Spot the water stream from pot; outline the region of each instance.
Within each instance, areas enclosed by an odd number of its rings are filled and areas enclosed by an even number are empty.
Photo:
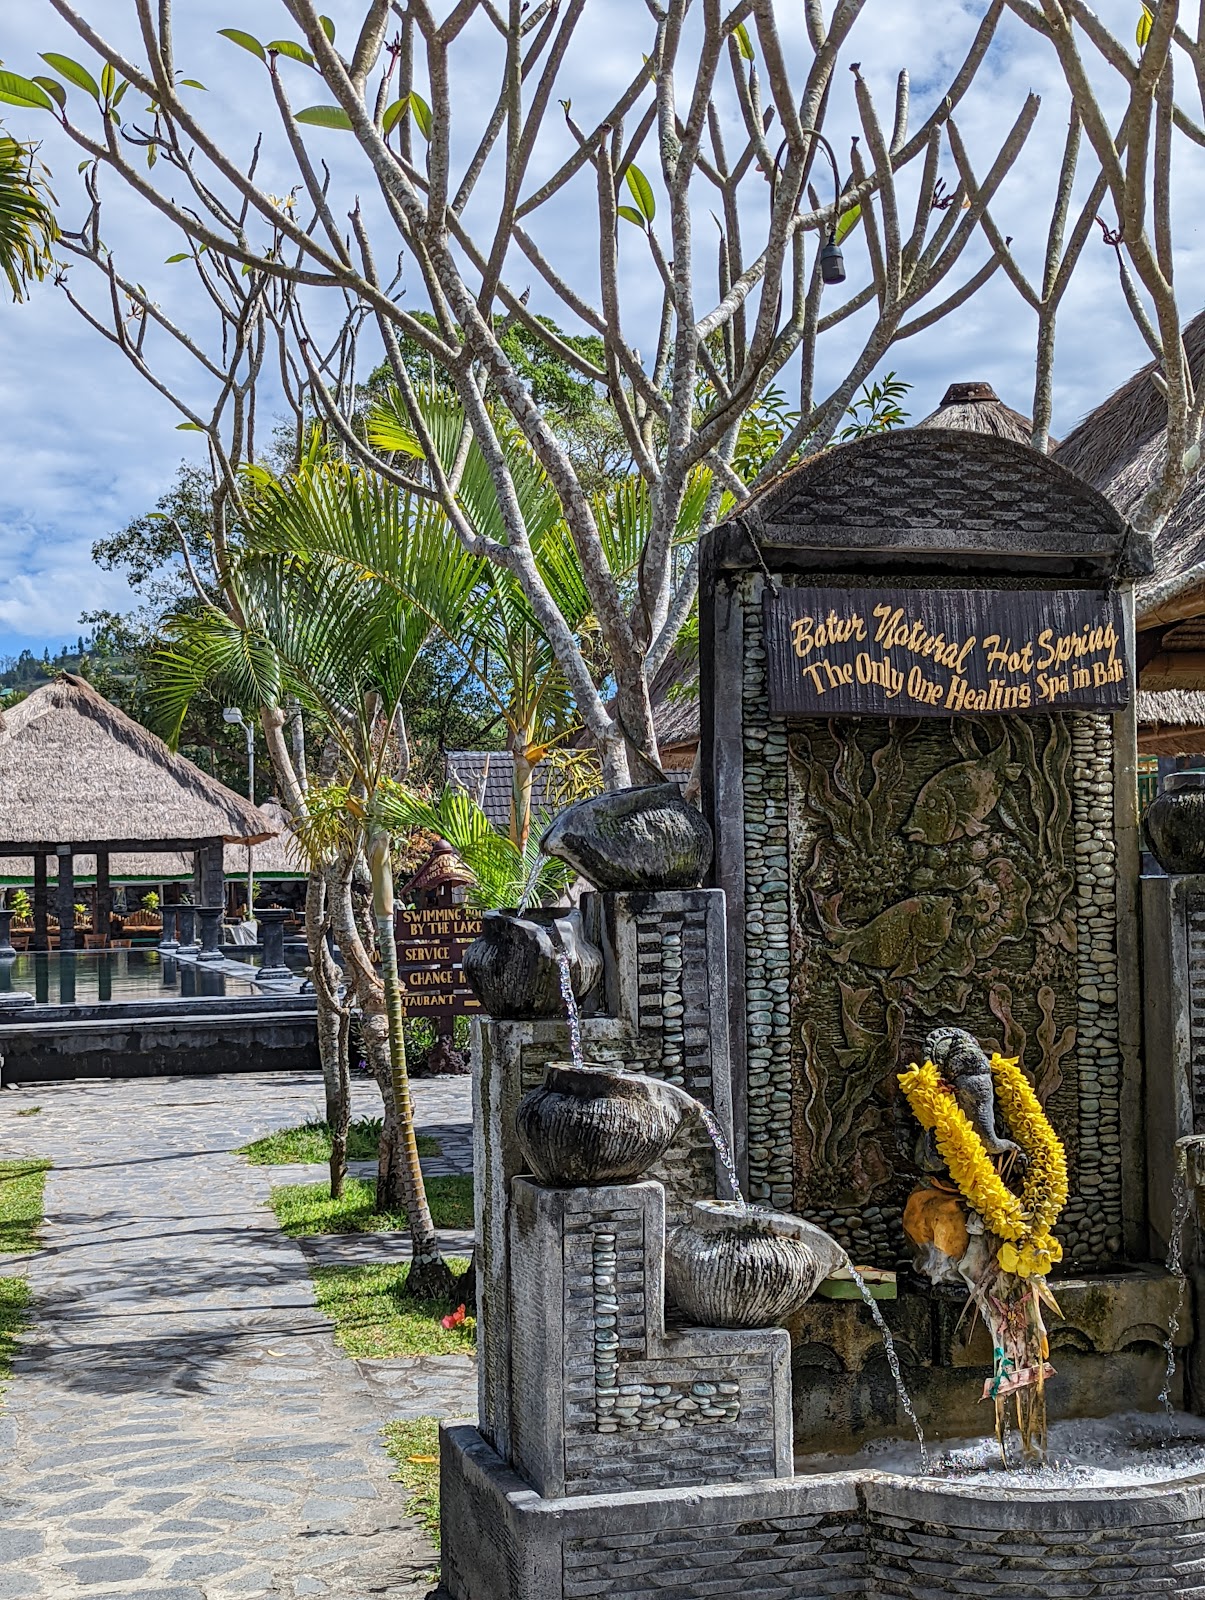
[[[1178,1281],[1177,1301],[1170,1314],[1164,1344],[1166,1359],[1164,1384],[1159,1397],[1169,1420],[1172,1437],[1179,1437],[1179,1430],[1175,1420],[1176,1409],[1171,1397],[1176,1373],[1176,1356],[1175,1339],[1179,1329],[1179,1308],[1186,1284],[1182,1250],[1183,1234],[1192,1203],[1187,1177],[1187,1156],[1183,1147],[1177,1147],[1173,1183],[1173,1205],[1166,1268]]]
[[[920,1454],[921,1472],[927,1474],[930,1469],[930,1461],[922,1427],[903,1379],[901,1366],[892,1335],[869,1287],[847,1254],[844,1263],[868,1308],[883,1341],[888,1364],[902,1409],[909,1419],[916,1434]]]
[[[560,989],[568,1020],[570,1055],[574,1069],[582,1070],[585,1066],[582,1039],[580,1012],[573,988],[569,957],[554,933],[553,940],[559,975]]]

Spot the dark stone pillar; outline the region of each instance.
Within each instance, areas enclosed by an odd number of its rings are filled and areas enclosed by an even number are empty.
[[[199,962],[211,962],[223,960],[220,942],[224,906],[220,905],[202,905],[196,909],[200,922],[200,937],[201,949],[197,956]]]
[[[287,910],[275,909],[271,910],[256,910],[255,915],[260,931],[263,948],[263,960],[259,973],[260,980],[280,981],[294,976],[284,963],[284,923],[290,914]]]
[[[110,931],[110,919],[112,908],[112,894],[110,880],[110,860],[108,851],[98,851],[96,858],[96,886],[94,900],[95,907],[94,920],[94,934],[103,935],[107,945]]]
[[[73,857],[71,846],[58,846],[57,851],[58,874],[56,896],[56,906],[60,931],[60,951],[74,950],[76,946],[75,917],[74,909],[75,893]]]
[[[180,905],[177,910],[177,917],[179,948],[183,950],[192,948],[195,943],[195,905]]]
[[[11,909],[0,908],[0,962],[15,959],[16,952],[11,942],[11,923],[14,913]]]
[[[161,938],[159,945],[160,951],[175,951],[180,946],[176,936],[176,928],[177,916],[179,908],[175,905],[168,905],[161,900],[161,913],[163,924]]]
[[[47,920],[48,908],[47,857],[41,853],[34,855],[33,924],[33,949],[45,952],[49,948]]]
[[[194,897],[198,906],[224,906],[225,896],[224,861],[224,847],[221,840],[207,842],[195,851],[194,879],[197,891]]]

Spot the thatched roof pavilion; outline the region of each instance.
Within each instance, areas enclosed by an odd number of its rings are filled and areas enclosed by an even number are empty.
[[[922,428],[940,428],[983,433],[1025,444],[1031,443],[1032,421],[1003,403],[989,383],[977,381],[950,384],[938,408],[914,426]]]
[[[82,679],[66,673],[0,715],[0,857],[34,857],[35,944],[46,944],[47,858],[56,857],[58,910],[64,949],[74,943],[74,863],[77,856],[94,856],[98,895],[107,903],[112,852],[161,855],[183,852],[194,857],[202,902],[220,903],[222,887],[222,854],[225,844],[252,845],[271,838],[279,829],[271,818],[181,756],[102,697]]]
[[[1155,572],[1135,587],[1140,682],[1143,690],[1205,690],[1205,505],[1205,475],[1198,473],[1154,540]],[[1061,444],[1054,458],[1100,489],[1127,518],[1136,514],[1159,469],[1165,438],[1166,404],[1155,383],[1156,362],[1147,363],[1091,413]],[[1205,311],[1189,321],[1184,331],[1184,342],[1194,383],[1205,381]]]

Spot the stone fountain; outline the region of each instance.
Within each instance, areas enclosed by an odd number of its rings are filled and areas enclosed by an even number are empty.
[[[480,1357],[479,1420],[443,1429],[444,1584],[456,1600],[593,1600],[594,1596],[882,1597],[1191,1594],[1205,1583],[1205,1454],[1180,1449],[1160,1403],[1205,1410],[1205,1374],[1192,1311],[1203,1273],[1190,1221],[1186,1279],[1163,1264],[1186,1208],[1172,1214],[1176,1140],[1205,1132],[1200,1026],[1205,878],[1173,877],[1147,883],[1140,960],[1131,582],[1150,568],[1149,548],[1099,496],[1039,455],[1005,441],[932,429],[835,448],[789,474],[704,543],[701,582],[703,819],[715,838],[710,868],[700,827],[661,786],[573,808],[549,842],[598,889],[582,899],[581,936],[602,958],[580,962],[581,1043],[590,1083],[570,1068],[566,1022],[539,1012],[478,1023],[474,1049]],[[1070,1196],[1059,1220],[1046,1401],[1054,1424],[1147,1411],[1163,1464],[1153,1478],[1044,1467],[1033,1478],[924,1472],[875,1319],[833,1267],[844,1251],[897,1296],[877,1302],[931,1449],[992,1431],[981,1400],[994,1355],[956,1274],[918,1271],[951,1236],[916,1219],[944,1172],[899,1082],[928,1047],[1000,1172],[1017,1160],[1006,1119],[986,1116],[983,1062],[1014,1059],[1065,1151]],[[753,1216],[723,1203],[728,1181],[682,1093],[706,1106],[730,1143]],[[635,1152],[591,1170],[592,1137],[565,1134],[585,1102],[611,1096],[607,1136]],[[559,1137],[539,1143],[540,1097],[557,1099]],[[779,1297],[775,1276],[795,1245],[800,1269]]]

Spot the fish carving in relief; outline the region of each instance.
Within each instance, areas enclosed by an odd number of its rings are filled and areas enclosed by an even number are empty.
[[[1008,740],[1004,737],[995,750],[981,757],[958,762],[935,773],[921,788],[904,827],[905,837],[912,841],[937,847],[965,837],[973,838],[985,831],[985,820],[996,807],[1008,783],[1014,782],[1021,776],[1022,766],[1009,760]]]
[[[947,943],[953,923],[955,903],[951,896],[916,895],[897,902],[857,929],[840,925],[838,918],[840,893],[825,899],[815,898],[817,914],[834,961],[887,970],[892,978],[911,977]]]

